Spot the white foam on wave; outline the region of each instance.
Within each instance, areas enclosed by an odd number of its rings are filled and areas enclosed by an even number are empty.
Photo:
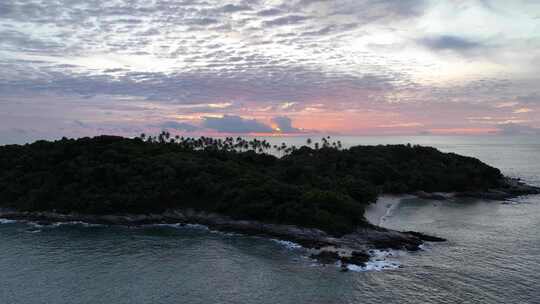
[[[0,218],[0,224],[5,224],[22,223],[37,229],[46,228],[55,228],[63,226],[71,226],[94,227],[102,227],[107,225],[89,223],[81,221],[73,221],[59,222],[55,222],[48,224],[41,224],[38,222],[26,220],[14,220],[10,219]]]
[[[17,223],[17,220],[6,219],[4,218],[0,218],[0,224],[8,224]]]
[[[214,234],[218,234],[222,236],[232,237],[243,236],[244,236],[243,234],[239,233],[231,232],[227,232],[216,230],[210,230],[209,232]]]
[[[206,226],[201,224],[194,224],[174,223],[158,223],[154,224],[148,224],[140,226],[142,227],[164,227],[182,229],[195,229],[199,230],[210,231],[209,227]]]
[[[36,222],[30,221],[25,221],[23,222],[30,226],[34,228],[42,228],[45,226],[43,225],[42,225]]]
[[[107,225],[99,224],[89,223],[81,221],[69,221],[67,222],[55,222],[50,225],[50,226],[54,227],[69,226],[73,226],[92,227],[103,227]]]
[[[361,272],[370,271],[378,271],[394,269],[400,268],[400,264],[398,262],[384,261],[368,261],[365,266],[353,265],[351,264],[347,265],[347,269],[351,271]]]
[[[31,234],[38,233],[42,232],[42,231],[41,229],[37,229],[35,230],[26,230],[27,233],[33,233]]]
[[[369,255],[375,260],[387,259],[388,258],[399,257],[401,254],[401,252],[397,250],[384,250],[372,249],[368,251]]]
[[[59,222],[55,222],[48,224],[41,224],[37,222],[31,221],[25,221],[26,224],[34,228],[40,229],[44,228],[48,229],[57,228],[65,226],[78,226],[87,228],[92,227],[104,227],[107,225],[99,224],[89,223],[81,221],[73,221]]]
[[[432,248],[430,244],[428,243],[425,243],[421,244],[418,246],[421,251],[430,251]]]
[[[400,262],[392,258],[397,258],[400,254],[400,252],[395,250],[369,250],[370,260],[366,262],[365,266],[355,265],[351,264],[347,265],[347,269],[351,271],[359,272],[372,271],[379,271],[397,269],[401,267]],[[337,265],[341,267],[341,264]]]
[[[139,226],[145,228],[159,227],[176,228],[182,228],[183,226],[183,224],[179,223],[166,224],[164,223],[158,223],[154,224],[146,224]],[[137,226],[134,227],[137,228]]]
[[[214,234],[218,234],[222,236],[230,237],[243,236],[243,234],[239,233],[232,232],[228,232],[210,229],[208,226],[201,224],[195,224],[177,223],[173,223],[165,224],[167,223],[163,223],[161,224],[152,224],[142,225],[142,227],[167,227],[179,229],[191,229],[205,231]]]
[[[210,231],[210,228],[208,226],[200,224],[185,224],[184,227],[193,229],[197,229],[201,230]]]
[[[300,244],[290,241],[283,240],[277,239],[270,239],[270,240],[279,244],[289,249],[299,249],[303,248]]]
[[[201,224],[196,224],[174,223],[159,223],[157,224],[152,224],[142,225],[142,227],[167,227],[181,229],[192,229],[206,231],[213,234],[217,234],[223,236],[231,237],[246,236],[245,234],[233,232],[228,232],[210,229],[208,226]],[[278,239],[268,239],[283,246],[289,249],[299,249],[303,248],[301,245],[291,241],[282,240]],[[258,238],[258,236],[252,236]]]

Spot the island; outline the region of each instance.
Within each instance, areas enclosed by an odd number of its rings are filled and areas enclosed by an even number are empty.
[[[197,138],[173,136],[165,131],[157,136],[142,135],[135,138],[108,136],[50,141],[42,140],[23,145],[0,146],[0,218],[50,222],[80,221],[113,225],[137,225],[153,223],[202,224],[217,230],[272,237],[295,242],[314,251],[312,256],[324,263],[363,264],[369,259],[368,250],[389,248],[394,249],[417,250],[424,241],[444,241],[444,239],[417,232],[394,231],[370,224],[364,217],[365,208],[381,194],[397,194],[414,193],[422,198],[445,199],[451,195],[493,199],[504,199],[514,196],[540,193],[540,189],[506,177],[499,170],[473,158],[440,151],[434,148],[415,145],[390,145],[342,147],[341,142],[325,137],[319,143],[308,140],[304,146],[271,145],[267,140],[226,137],[222,138],[201,137]]]

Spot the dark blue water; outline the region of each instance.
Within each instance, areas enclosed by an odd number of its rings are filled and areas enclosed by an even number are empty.
[[[401,269],[342,273],[334,266],[321,267],[307,258],[304,251],[272,240],[211,232],[200,228],[154,227],[129,228],[117,227],[89,227],[79,224],[44,227],[22,223],[0,223],[0,303],[342,303],[540,303],[540,290],[536,287],[540,279],[540,196],[529,196],[509,202],[460,200],[441,202],[404,198],[384,197],[366,213],[370,220],[391,228],[422,231],[448,238],[449,242],[441,244],[428,244],[423,251],[415,253],[400,252],[392,259],[401,264]],[[532,137],[461,137],[427,137],[382,137],[340,138],[345,144],[404,143],[410,142],[436,146],[441,149],[477,157],[501,169],[507,174],[540,186],[540,139]],[[300,137],[288,141],[304,141]]]

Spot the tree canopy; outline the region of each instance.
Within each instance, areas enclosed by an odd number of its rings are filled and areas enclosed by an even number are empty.
[[[264,140],[235,138],[216,139],[207,137],[195,138],[174,137],[164,132],[157,137],[145,136],[133,139],[113,136],[73,139],[64,138],[57,141],[40,141],[24,145],[9,145],[0,147],[0,207],[11,207],[19,210],[91,213],[96,214],[123,213],[152,213],[172,209],[191,209],[220,213],[239,219],[248,219],[318,228],[337,235],[349,232],[366,223],[363,213],[365,207],[381,193],[403,193],[421,190],[430,192],[478,190],[497,186],[502,176],[499,170],[472,158],[449,153],[443,153],[433,148],[407,145],[359,146],[343,149],[340,142],[331,142],[326,138],[316,146],[289,147],[285,144],[273,146]],[[270,154],[270,149],[277,153],[280,157]]]

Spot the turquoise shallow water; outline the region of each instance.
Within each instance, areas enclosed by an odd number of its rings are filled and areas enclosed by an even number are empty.
[[[0,223],[0,303],[342,303],[540,303],[540,292],[536,286],[540,280],[540,196],[528,196],[510,203],[460,200],[444,202],[388,197],[382,199],[367,212],[370,220],[391,228],[422,231],[448,238],[450,242],[439,244],[428,244],[423,252],[399,253],[393,259],[404,267],[393,270],[340,273],[336,267],[315,265],[301,249],[295,249],[275,241],[258,238],[216,233],[199,228],[151,227],[132,228],[120,227],[87,227],[80,224],[45,227],[20,223]],[[540,186],[540,139],[531,137],[426,137],[353,137],[339,138],[346,144],[417,143],[436,146],[441,149],[477,157],[500,168],[508,175],[519,177]],[[304,142],[301,137],[286,140]]]

